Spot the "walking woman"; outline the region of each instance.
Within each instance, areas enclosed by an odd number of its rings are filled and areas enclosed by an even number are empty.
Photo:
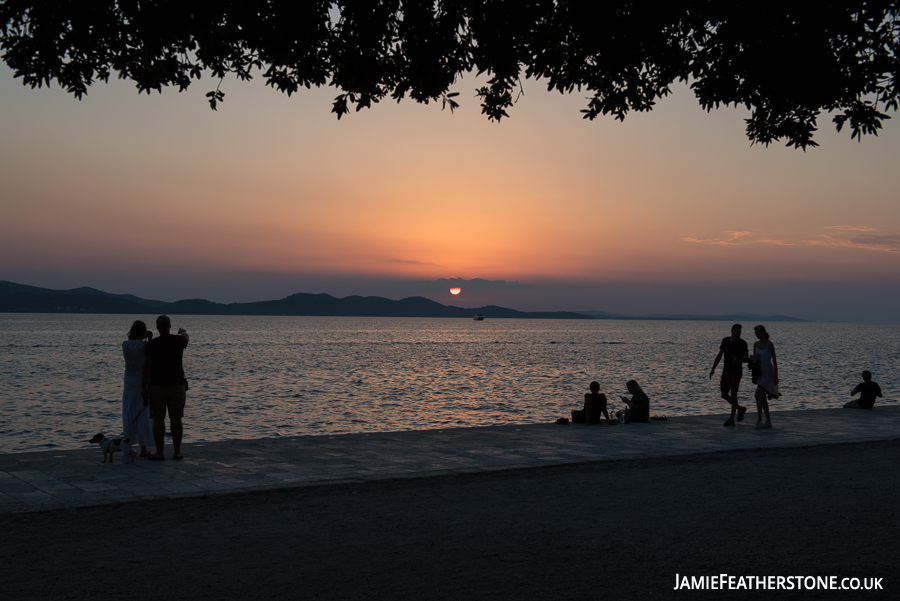
[[[139,320],[134,322],[127,335],[128,340],[123,342],[122,347],[126,367],[124,378],[124,387],[122,403],[123,431],[132,444],[140,444],[140,457],[147,457],[152,454],[146,446],[153,444],[152,421],[149,417],[149,409],[145,407],[141,392],[143,364],[146,341],[152,338],[153,334],[148,329],[145,322]]]
[[[776,355],[774,344],[770,341],[770,337],[764,326],[758,325],[753,329],[757,339],[753,346],[754,354],[749,358],[751,362],[757,361],[759,366],[759,376],[757,382],[758,386],[755,392],[755,397],[758,413],[758,420],[754,428],[772,428],[769,410],[768,400],[780,398],[778,387],[778,371]],[[763,423],[763,414],[766,418]]]

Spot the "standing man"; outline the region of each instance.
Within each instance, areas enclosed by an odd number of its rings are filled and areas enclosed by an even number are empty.
[[[169,316],[161,315],[155,322],[160,335],[147,343],[144,355],[144,364],[142,376],[142,388],[149,401],[149,415],[153,420],[153,435],[157,453],[149,458],[155,460],[165,460],[164,445],[166,428],[165,419],[167,411],[170,422],[174,452],[173,459],[178,460],[182,459],[181,446],[183,435],[183,426],[182,422],[186,397],[186,380],[182,363],[183,351],[189,341],[189,336],[183,328],[179,328],[178,335],[170,335],[171,323]]]
[[[720,383],[721,395],[731,406],[731,417],[724,423],[725,427],[735,426],[735,416],[737,412],[737,422],[742,421],[748,408],[739,405],[737,395],[743,371],[743,364],[749,360],[747,343],[741,338],[742,328],[741,324],[734,324],[731,329],[731,336],[723,339],[709,375],[711,380],[720,361],[724,357],[723,370]]]

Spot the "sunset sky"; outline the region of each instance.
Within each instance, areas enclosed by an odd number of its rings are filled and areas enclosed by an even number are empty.
[[[524,310],[599,310],[618,313],[778,313],[819,320],[900,321],[900,122],[888,121],[885,133],[858,142],[835,132],[829,116],[820,118],[819,147],[805,152],[778,146],[751,146],[744,134],[744,109],[701,110],[687,86],[678,87],[650,113],[628,115],[624,123],[608,118],[583,121],[584,96],[549,94],[541,82],[528,81],[510,119],[494,124],[480,114],[473,76],[456,84],[462,106],[453,114],[437,105],[386,102],[338,120],[329,112],[335,89],[304,91],[290,98],[256,82],[224,81],[225,102],[213,113],[203,97],[216,83],[204,78],[188,91],[139,96],[128,81],[95,85],[81,103],[54,86],[38,90],[27,89],[2,65],[0,79],[0,279],[58,289],[85,286],[163,300],[200,297],[219,302],[275,299],[297,292],[374,295],[396,298],[419,295],[463,307],[497,304]],[[451,284],[463,288],[458,298],[449,295]]]

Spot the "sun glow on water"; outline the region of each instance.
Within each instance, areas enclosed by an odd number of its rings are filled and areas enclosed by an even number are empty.
[[[495,424],[549,423],[581,407],[588,383],[596,379],[615,405],[627,379],[637,379],[651,399],[651,412],[668,415],[723,414],[728,405],[720,399],[718,378],[708,379],[710,361],[731,324],[725,322],[491,319],[475,324],[471,319],[196,316],[179,316],[178,323],[194,334],[183,358],[190,383],[186,442],[280,436],[480,426]],[[0,314],[5,346],[0,346],[0,399],[15,398],[16,403],[0,403],[0,421],[10,425],[0,436],[0,453],[88,446],[85,441],[98,431],[121,426],[122,360],[121,342],[129,322],[120,316]],[[884,390],[900,389],[893,363],[900,349],[900,325],[811,323],[766,323],[777,347],[783,394],[774,410],[838,407],[859,380],[859,364],[868,367]],[[749,377],[745,377],[738,396],[744,404],[753,403]],[[516,399],[508,398],[511,381],[515,383]],[[892,397],[877,401],[889,405]]]

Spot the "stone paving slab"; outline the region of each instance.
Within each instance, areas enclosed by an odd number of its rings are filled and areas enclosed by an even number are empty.
[[[871,411],[834,409],[773,412],[773,429],[754,430],[755,414],[748,412],[746,420],[733,429],[721,426],[727,415],[685,416],[643,424],[585,426],[542,424],[322,436],[305,436],[184,444],[185,460],[159,462],[140,459],[128,464],[117,454],[112,463],[102,463],[100,448],[0,454],[0,514],[140,501],[169,497],[184,497],[400,478],[416,478],[449,474],[468,473],[737,450],[801,447],[814,445],[900,439],[900,405],[882,405]]]

